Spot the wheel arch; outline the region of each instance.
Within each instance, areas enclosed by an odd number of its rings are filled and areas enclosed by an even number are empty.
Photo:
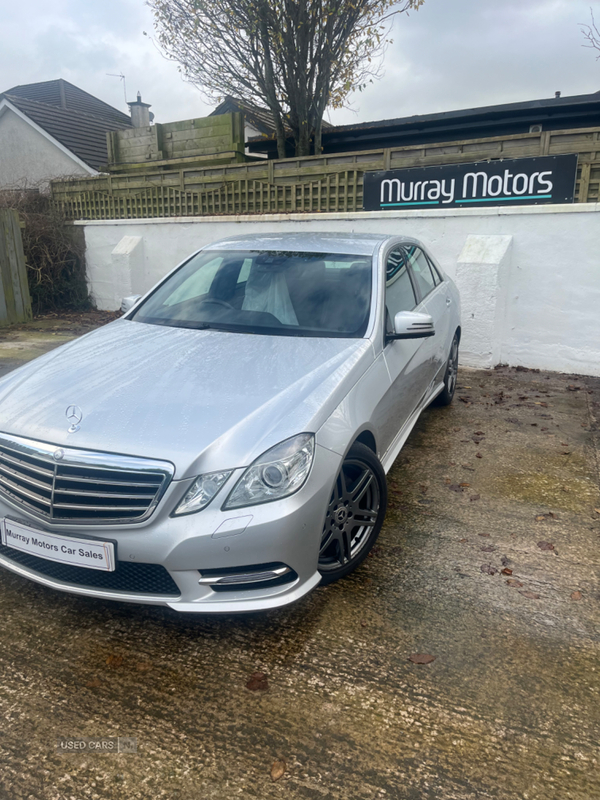
[[[358,434],[353,440],[351,446],[356,443],[360,443],[366,446],[378,457],[377,444],[374,434],[370,429],[365,429]]]

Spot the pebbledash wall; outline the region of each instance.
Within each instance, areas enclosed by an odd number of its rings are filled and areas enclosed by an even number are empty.
[[[600,376],[600,204],[567,205],[445,210],[418,210],[154,219],[75,222],[84,229],[89,287],[99,309],[116,310],[123,296],[145,293],[153,284],[196,249],[219,239],[247,233],[316,231],[396,234],[413,236],[429,246],[448,274],[458,282],[462,298],[463,336],[461,346],[461,363],[466,366],[491,367],[499,363],[572,373]]]

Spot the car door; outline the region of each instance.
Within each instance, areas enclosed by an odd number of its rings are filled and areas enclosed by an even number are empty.
[[[442,277],[421,248],[417,246],[406,247],[406,260],[421,302],[422,310],[430,315],[434,321],[435,336],[427,339],[425,348],[427,352],[429,383],[433,382],[445,366],[449,351],[449,345],[448,341],[450,318],[447,286]]]
[[[426,344],[429,339],[392,340],[385,339],[383,353],[384,358],[390,377],[390,386],[380,401],[377,412],[381,452],[387,451],[399,432],[421,401],[431,379]],[[386,274],[385,303],[386,331],[391,332],[395,314],[401,311],[421,310],[417,293],[406,262],[406,253],[402,247],[395,247],[385,256]]]

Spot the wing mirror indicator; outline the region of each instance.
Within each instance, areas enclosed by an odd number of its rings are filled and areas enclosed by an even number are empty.
[[[434,323],[431,315],[418,312],[401,311],[396,314],[394,318],[394,332],[387,334],[387,339],[413,339],[430,337],[435,335]]]
[[[122,313],[126,313],[132,309],[137,303],[142,296],[143,295],[133,295],[122,298],[120,309]]]

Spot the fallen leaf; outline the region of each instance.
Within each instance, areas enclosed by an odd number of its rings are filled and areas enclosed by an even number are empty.
[[[497,569],[492,566],[489,564],[483,564],[480,568],[481,572],[485,574],[491,575],[495,575],[497,573]]]
[[[284,775],[286,768],[286,763],[283,759],[279,759],[273,763],[272,767],[270,772],[271,778],[274,782],[280,779]]]
[[[102,681],[98,678],[96,678],[88,682],[84,685],[89,688],[98,688],[102,686]]]
[[[539,522],[540,521],[555,520],[557,519],[557,515],[552,512],[547,512],[549,513],[538,515],[534,519]]]
[[[459,543],[464,543],[468,542],[468,539],[464,538],[463,538],[459,540]]]
[[[531,591],[528,590],[526,591],[519,592],[521,595],[529,599],[539,599],[540,597],[539,595]]]
[[[471,399],[468,397],[463,396],[459,396],[459,400],[468,405],[469,404],[471,404]]]
[[[361,621],[361,627],[365,627],[367,626],[367,622],[365,621]]]
[[[582,599],[582,593],[579,591],[574,591],[571,595],[571,599],[575,601],[578,601]]]
[[[461,485],[455,484],[449,484],[448,488],[453,491],[459,493],[463,492],[464,490]]]
[[[479,436],[485,436],[485,433],[482,431],[476,431],[475,430],[474,435]]]
[[[513,574],[513,570],[509,568],[503,568],[501,571],[502,574],[509,576]]]
[[[245,687],[251,691],[267,691],[269,687],[268,688],[268,683],[267,674],[260,672],[254,672],[250,677]]]
[[[496,547],[492,545],[488,545],[488,546],[483,547],[480,549],[484,552],[491,552],[495,551]]]
[[[477,452],[479,453],[476,453],[475,457],[481,459],[483,457],[481,453]]]
[[[490,534],[486,533],[479,533],[478,535],[481,537],[485,538],[489,538],[490,536]]]
[[[470,496],[470,501],[475,501],[480,499],[480,495],[478,494]]]
[[[150,671],[153,667],[152,663],[148,662],[140,662],[136,665],[136,669],[141,672],[145,672]]]
[[[537,545],[541,550],[546,551],[550,551],[554,550],[554,546],[551,542],[541,541],[537,543]]]
[[[465,487],[470,487],[470,484],[467,482],[461,482],[459,485],[459,486],[464,488]]]
[[[509,586],[518,588],[523,586],[523,584],[519,581],[515,579],[508,579],[506,582]]]
[[[474,471],[476,470],[472,467],[466,464],[462,464],[464,465],[461,465],[463,469],[470,471]]]
[[[600,508],[596,508],[594,509],[595,513],[600,514]]]
[[[106,664],[112,668],[116,668],[121,666],[123,662],[123,657],[119,655],[114,655],[110,654],[106,659]]]
[[[423,665],[431,663],[437,658],[429,654],[419,653],[409,655],[408,660],[415,664],[419,664]]]

